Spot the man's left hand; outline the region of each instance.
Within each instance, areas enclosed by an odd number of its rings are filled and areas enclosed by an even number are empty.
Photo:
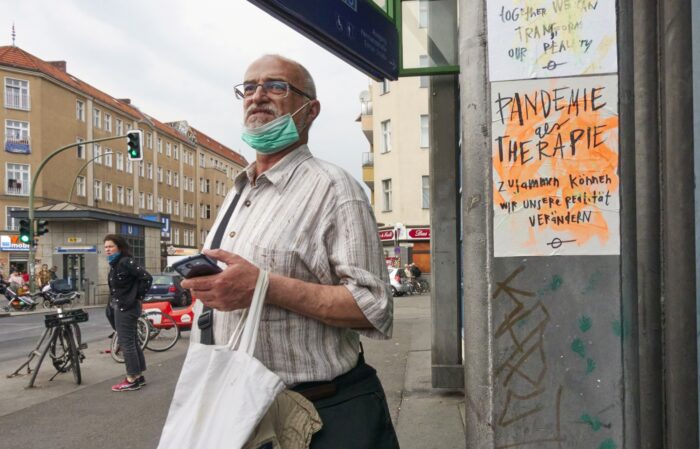
[[[193,296],[201,301],[204,305],[220,311],[229,311],[246,308],[250,305],[259,273],[259,268],[240,256],[221,249],[206,250],[202,253],[213,259],[226,263],[227,267],[220,273],[214,275],[191,278],[182,281],[182,287],[191,290]]]

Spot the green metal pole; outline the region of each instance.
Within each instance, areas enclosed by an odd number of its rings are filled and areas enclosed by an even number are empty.
[[[91,163],[96,159],[100,158],[106,154],[101,154],[99,155],[94,157],[89,160],[79,169],[74,178],[70,193],[68,199],[68,203],[71,203],[72,199],[72,196],[75,189],[75,184],[78,177],[83,170]],[[113,153],[108,153],[111,154]]]
[[[42,170],[49,160],[66,150],[84,144],[96,143],[123,138],[127,138],[127,133],[123,135],[115,136],[70,144],[53,151],[50,155],[43,159],[36,171],[32,179],[29,196],[28,212],[30,237],[29,247],[30,246],[28,259],[30,280],[30,291],[34,293],[35,287],[35,258],[36,244],[34,240],[35,232],[34,195],[37,181]]]

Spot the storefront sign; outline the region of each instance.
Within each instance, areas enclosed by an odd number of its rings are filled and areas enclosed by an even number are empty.
[[[430,228],[413,228],[407,230],[409,239],[416,240],[430,240],[431,233]]]
[[[19,241],[19,235],[2,235],[0,238],[0,250],[5,251],[29,251],[30,246]]]
[[[391,230],[383,230],[379,231],[379,237],[381,241],[390,241],[394,239],[394,231],[393,229]]]
[[[69,237],[66,239],[67,243],[80,243],[82,242],[82,238],[78,237]]]
[[[96,245],[89,245],[87,246],[75,246],[55,247],[55,252],[58,253],[97,253]]]

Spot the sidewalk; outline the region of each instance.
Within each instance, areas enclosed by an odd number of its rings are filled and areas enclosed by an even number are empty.
[[[149,384],[140,392],[133,394],[113,393],[108,388],[123,377],[123,366],[115,364],[108,354],[99,353],[107,345],[91,344],[83,370],[84,384],[77,388],[69,375],[61,375],[53,382],[47,382],[52,370],[47,366],[39,373],[38,388],[25,390],[27,376],[9,379],[4,376],[19,366],[20,361],[0,363],[0,426],[3,430],[3,447],[30,449],[95,449],[154,449],[157,443],[187,346],[189,336],[186,332],[176,347],[164,353],[146,352]],[[463,449],[467,446],[464,431],[464,392],[431,389],[430,376],[430,298],[425,296],[395,298],[393,339],[386,341],[362,339],[367,361],[376,368],[382,381],[402,449]],[[115,429],[114,420],[118,415],[120,426]],[[0,321],[13,319],[7,316]]]

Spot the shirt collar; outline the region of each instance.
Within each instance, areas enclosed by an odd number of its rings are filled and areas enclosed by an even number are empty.
[[[306,144],[302,144],[285,156],[272,167],[257,177],[256,183],[261,183],[268,182],[281,192],[287,184],[297,167],[306,160],[312,157],[310,150]],[[255,178],[255,168],[256,162],[253,162],[247,166],[243,172],[239,173],[235,179],[234,183],[236,191],[240,192],[246,183],[252,185]]]

